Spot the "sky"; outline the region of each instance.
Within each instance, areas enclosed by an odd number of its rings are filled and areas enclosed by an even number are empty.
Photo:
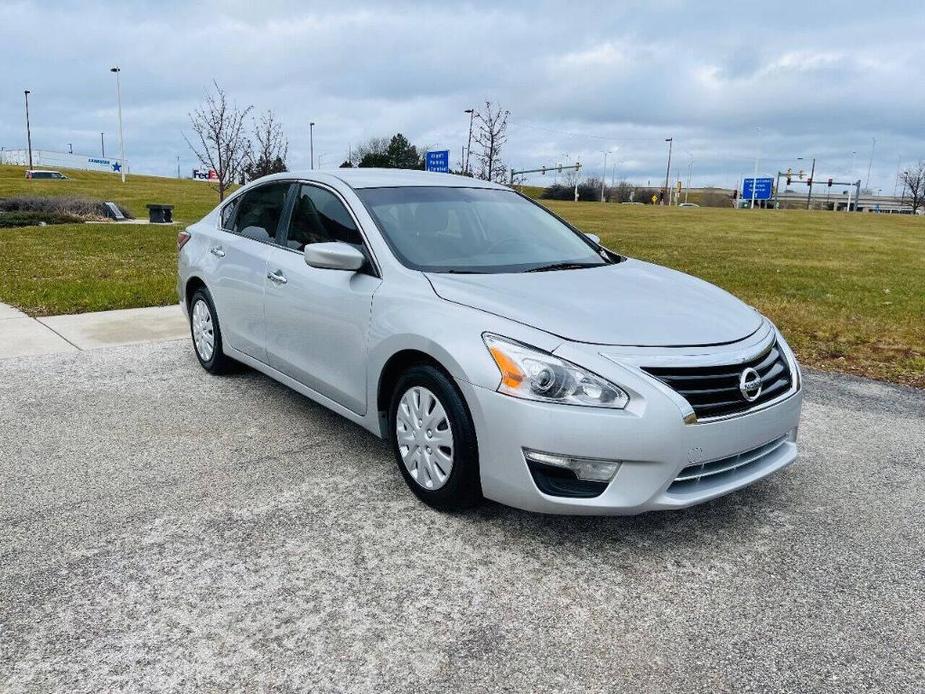
[[[760,176],[804,168],[816,157],[817,179],[860,180],[874,191],[894,192],[897,171],[925,158],[925,3],[919,1],[761,2],[507,2],[236,2],[134,2],[27,2],[0,1],[0,147],[25,147],[23,89],[29,89],[33,148],[99,154],[99,132],[105,131],[107,154],[116,154],[118,127],[113,65],[120,65],[126,154],[132,171],[176,176],[178,159],[184,177],[198,164],[183,137],[190,132],[188,113],[196,107],[214,78],[238,104],[276,112],[289,140],[289,169],[309,168],[309,122],[314,120],[314,153],[323,168],[339,165],[350,148],[369,138],[401,132],[421,147],[449,149],[455,166],[468,133],[467,108],[481,108],[488,99],[511,112],[503,160],[517,169],[581,161],[584,174],[601,175],[608,150],[606,176],[640,185],[665,181],[669,137],[673,138],[671,179],[732,188],[758,164]],[[536,175],[529,182],[547,184],[555,177]]]

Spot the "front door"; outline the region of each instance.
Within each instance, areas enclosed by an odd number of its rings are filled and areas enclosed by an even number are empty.
[[[216,259],[210,287],[215,301],[223,337],[231,347],[263,362],[267,360],[265,345],[265,294],[267,283],[267,262],[272,243],[275,239],[290,183],[283,182],[258,186],[241,196],[231,214],[222,216],[225,229],[218,234],[217,242],[209,250]]]
[[[267,286],[265,307],[267,356],[269,365],[358,414],[366,413],[367,369],[366,365],[368,334],[372,298],[381,281],[370,268],[354,272],[309,267],[305,262],[303,253],[306,244],[333,241],[350,243],[363,250],[363,242],[355,221],[339,197],[328,189],[301,183],[293,203],[290,221],[280,240],[281,245],[271,248],[267,262]]]

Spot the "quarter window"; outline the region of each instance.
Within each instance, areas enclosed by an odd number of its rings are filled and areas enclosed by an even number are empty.
[[[237,206],[237,212],[232,230],[241,235],[256,240],[269,243],[274,241],[290,183],[273,183],[260,186],[244,194]]]
[[[227,230],[233,230],[233,226],[234,214],[239,198],[236,198],[224,207],[221,212],[221,228]]]
[[[316,243],[338,241],[358,246],[362,245],[361,236],[349,212],[340,200],[330,191],[310,185],[302,185],[294,205],[289,226],[286,243],[289,248],[301,251],[306,245]]]

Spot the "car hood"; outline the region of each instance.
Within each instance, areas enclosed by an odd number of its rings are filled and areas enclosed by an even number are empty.
[[[759,328],[763,320],[759,313],[725,291],[711,284],[683,273],[633,259],[628,259],[620,263],[594,268],[528,273],[454,275],[439,273],[426,273],[436,293],[443,299],[492,313],[545,331],[571,341],[612,345],[653,346],[696,346],[729,343],[745,338]]]

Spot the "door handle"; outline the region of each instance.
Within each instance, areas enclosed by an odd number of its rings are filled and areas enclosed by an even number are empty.
[[[209,252],[215,256],[220,257],[224,257],[226,254],[221,246],[218,246],[210,248]]]
[[[278,285],[282,285],[287,283],[288,281],[284,274],[283,274],[281,270],[276,270],[275,272],[267,274],[267,279],[272,281]]]

